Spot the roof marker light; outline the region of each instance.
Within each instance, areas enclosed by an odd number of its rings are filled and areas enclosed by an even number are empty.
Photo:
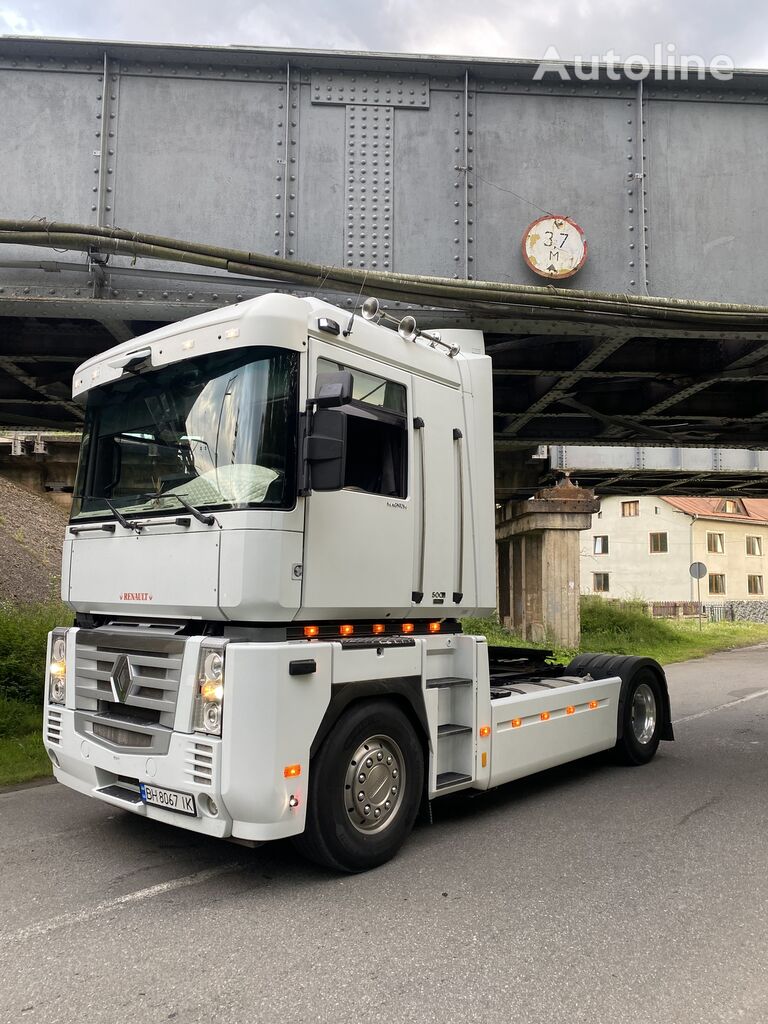
[[[571,705],[568,705],[565,710],[567,715],[571,715],[575,713],[575,707]]]
[[[372,626],[372,632],[377,635],[385,633],[385,624],[381,623],[374,623]]]
[[[542,711],[539,716],[541,721],[547,721],[549,720],[551,716],[549,711]]]
[[[317,637],[319,634],[319,626],[315,625],[306,625],[303,630],[304,636],[310,638]]]
[[[414,623],[410,622],[404,622],[402,625],[402,632],[409,634],[414,632]]]
[[[597,709],[599,706],[599,702],[596,700],[591,700],[588,705],[589,709],[592,710]]]
[[[522,723],[522,719],[520,718],[515,718],[511,720],[511,724],[512,728],[517,728],[521,727]]]
[[[339,627],[339,632],[341,636],[350,636],[354,634],[354,625],[350,624],[341,624]]]
[[[480,727],[479,732],[480,737],[485,738],[491,735],[491,728],[488,724]]]
[[[284,767],[284,778],[295,778],[301,775],[301,765],[299,764],[287,765],[289,766]]]
[[[440,621],[431,621],[428,625],[428,629],[430,633],[439,633],[442,627]]]

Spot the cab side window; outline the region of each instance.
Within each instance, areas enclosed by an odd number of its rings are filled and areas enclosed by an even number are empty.
[[[321,357],[317,364],[317,372],[350,371],[353,376],[353,399],[343,410],[347,418],[347,448],[344,487],[390,497],[403,498],[407,496],[407,392],[405,386]]]

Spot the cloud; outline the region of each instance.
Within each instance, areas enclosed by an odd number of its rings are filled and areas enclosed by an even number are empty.
[[[6,8],[0,8],[0,31],[6,34],[29,35],[36,34],[40,34],[42,30],[39,27],[32,23],[17,10]]]
[[[334,0],[320,5],[316,0],[296,0],[281,4],[243,0],[134,0],[129,4],[121,0],[36,0],[26,3],[18,1],[0,9],[0,31],[17,34],[42,34],[91,38],[222,45],[233,44],[289,48],[348,49],[538,58],[553,45],[563,58],[600,56],[611,49],[623,58],[636,53],[652,57],[654,44],[674,44],[678,53],[700,54],[706,59],[725,52],[740,66],[767,66],[768,51],[762,41],[768,37],[768,6],[753,0],[735,0],[726,6],[721,0],[680,0],[674,4],[657,0],[550,0],[544,5],[515,0],[487,0],[473,9],[463,0],[380,0],[376,4],[360,0]]]

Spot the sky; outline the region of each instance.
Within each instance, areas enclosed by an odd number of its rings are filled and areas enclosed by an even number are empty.
[[[768,67],[768,5],[757,0],[549,0],[486,0],[473,4],[463,0],[329,0],[289,0],[281,3],[238,0],[73,0],[0,0],[0,34],[61,36],[80,38],[179,43],[368,50],[475,56],[541,58],[551,46],[562,59],[601,57],[612,50],[621,60],[636,54],[653,59],[654,45],[673,46],[676,54],[697,54],[707,62],[719,54],[729,57],[737,67]]]

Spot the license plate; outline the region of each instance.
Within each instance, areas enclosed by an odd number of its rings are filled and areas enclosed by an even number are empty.
[[[147,804],[154,805],[169,810],[189,815],[196,815],[196,810],[194,796],[192,795],[140,783],[140,793],[142,801]]]

